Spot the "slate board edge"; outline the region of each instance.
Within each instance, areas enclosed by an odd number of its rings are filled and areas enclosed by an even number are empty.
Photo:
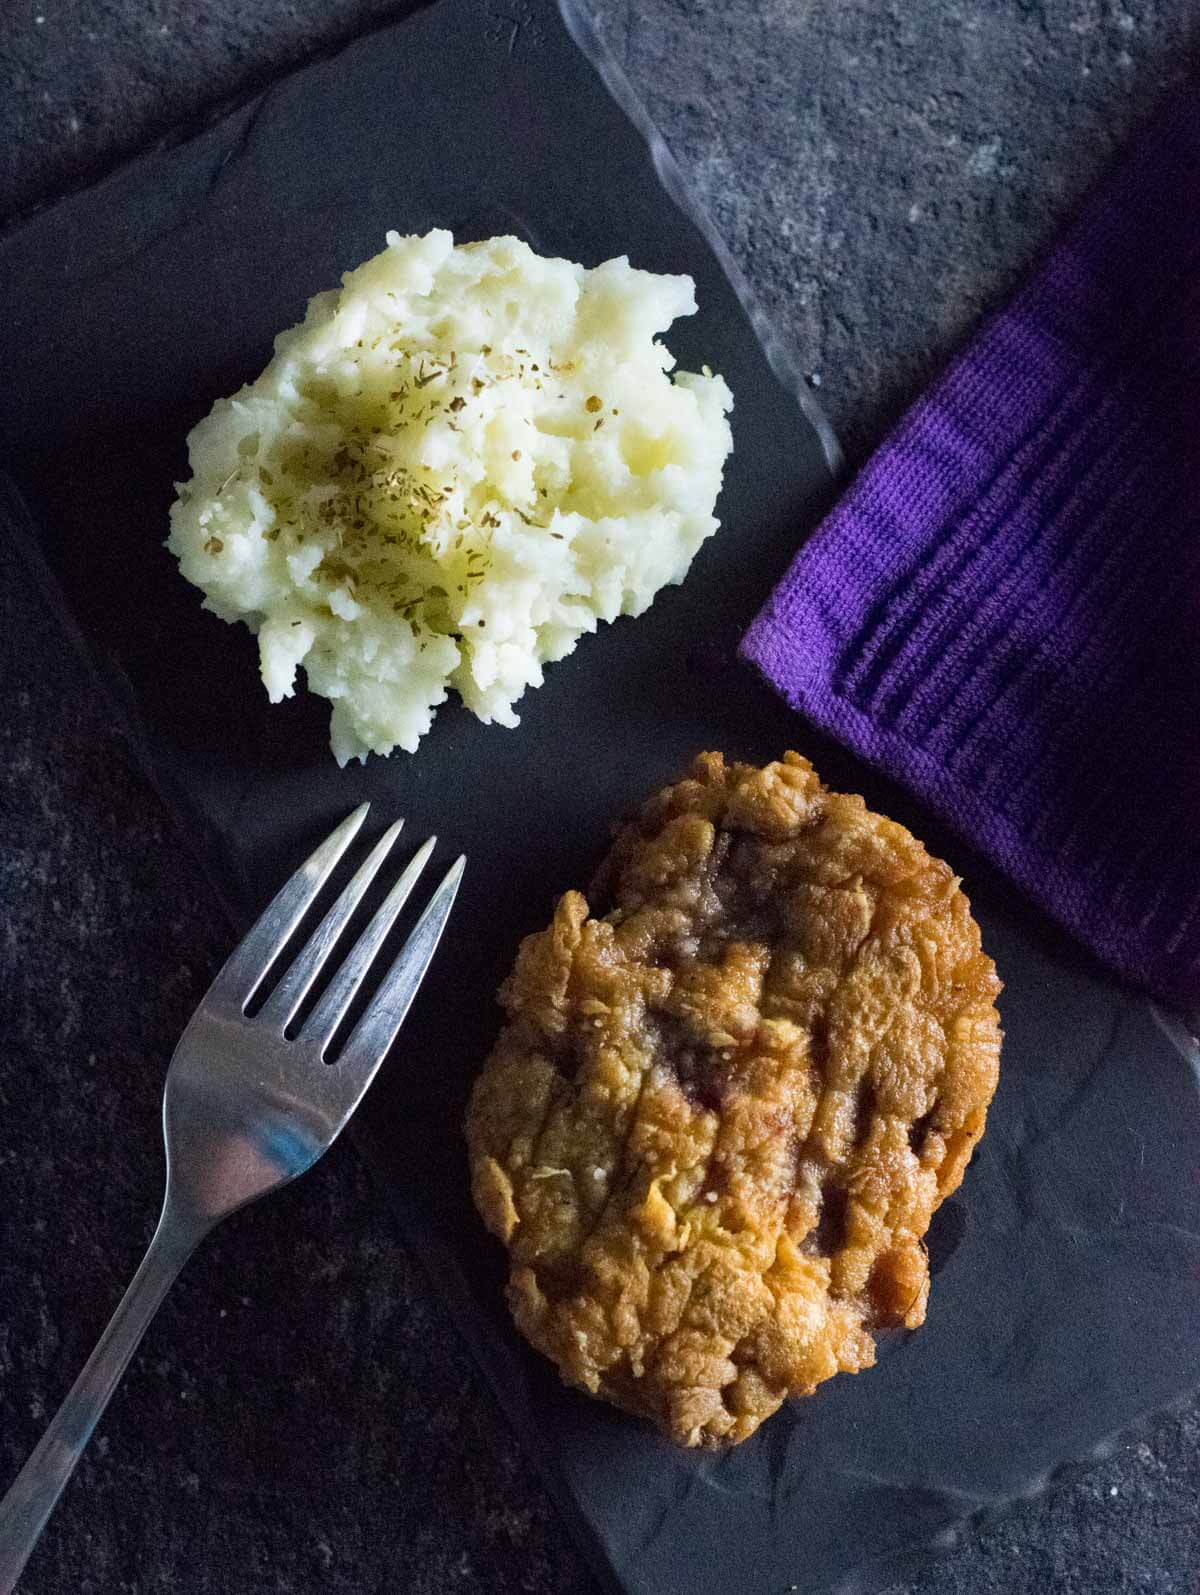
[[[208,821],[181,790],[163,776],[153,760],[132,687],[114,659],[102,653],[84,633],[58,579],[45,556],[36,519],[16,481],[0,465],[0,525],[4,525],[29,578],[75,654],[113,711],[114,723],[138,769],[161,800],[235,935],[245,930],[234,910],[226,882],[212,863],[219,854],[219,843]]]
[[[752,325],[756,337],[778,382],[791,394],[818,437],[832,478],[837,482],[844,474],[844,456],[832,426],[800,371],[792,351],[760,304],[731,252],[702,205],[697,201],[667,144],[620,65],[599,36],[585,0],[556,0],[564,26],[622,111],[646,142],[657,177],[674,204],[693,222],[709,246]]]
[[[64,201],[104,185],[107,181],[148,156],[171,151],[245,109],[256,113],[260,101],[282,82],[316,64],[329,60],[373,33],[381,33],[402,24],[408,17],[435,4],[438,0],[412,0],[408,12],[387,18],[350,36],[307,49],[280,69],[254,78],[240,90],[221,96],[137,144],[124,148],[96,169],[70,178],[62,186],[22,204],[9,215],[0,220],[0,241]]]

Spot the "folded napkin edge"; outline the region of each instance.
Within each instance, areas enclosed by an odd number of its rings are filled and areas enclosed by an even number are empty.
[[[1163,957],[1154,945],[1136,937],[1102,892],[1093,891],[1081,877],[1060,865],[1052,850],[1035,848],[1021,828],[945,769],[940,761],[893,729],[883,727],[797,659],[794,636],[788,634],[780,617],[768,609],[760,614],[740,644],[739,655],[762,676],[764,683],[821,732],[836,739],[889,779],[905,785],[957,837],[1025,893],[1048,918],[1089,947],[1107,968],[1124,980],[1145,986],[1155,997],[1186,1014],[1200,1005],[1200,972]],[[1192,914],[1200,915],[1199,893]]]

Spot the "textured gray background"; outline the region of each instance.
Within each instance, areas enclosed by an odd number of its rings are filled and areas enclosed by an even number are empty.
[[[1193,0],[593,0],[603,29],[760,295],[793,338],[853,458],[860,458],[983,310],[998,300],[1165,86],[1198,63],[1200,16]],[[594,1588],[346,1146],[280,1199],[234,1220],[207,1245],[166,1304],[26,1577],[30,1595],[403,1591],[582,1592]],[[0,1485],[13,1473],[92,1343],[147,1240],[162,1177],[157,1122],[163,1062],[223,950],[224,931],[156,798],[132,769],[71,658],[34,678],[24,643],[40,623],[37,597],[0,584]],[[97,174],[154,136],[403,8],[361,0],[9,0],[0,37],[0,214],[13,215]],[[1200,1405],[1193,1404],[1126,1440],[1084,1476],[974,1532],[932,1572],[894,1595],[1200,1590]]]

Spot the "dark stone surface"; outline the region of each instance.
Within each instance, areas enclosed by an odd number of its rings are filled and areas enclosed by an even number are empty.
[[[986,305],[995,302],[1165,84],[1196,61],[1200,16],[1190,0],[1002,0],[596,0],[604,29],[753,282],[796,341],[853,456],[860,456]],[[26,1576],[30,1593],[175,1591],[260,1595],[265,1590],[583,1592],[594,1587],[362,1174],[345,1146],[291,1191],[219,1230],[167,1301]],[[28,668],[27,640],[42,623],[37,596],[0,581],[0,1406],[0,1484],[14,1472],[88,1351],[149,1238],[162,1172],[157,1120],[164,1060],[225,947],[224,929],[155,795],[140,781],[69,652],[53,674]],[[0,209],[10,214],[91,176],[147,138],[399,9],[370,0],[21,1],[8,7],[0,49]],[[1200,1405],[1158,1420],[1078,1479],[976,1531],[927,1576],[894,1593],[1195,1591],[1200,1554]]]

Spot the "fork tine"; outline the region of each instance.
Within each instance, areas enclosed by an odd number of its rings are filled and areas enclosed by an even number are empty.
[[[350,1005],[380,947],[406,902],[436,843],[436,837],[431,837],[416,854],[359,938],[301,1029],[299,1039],[316,1044],[323,1051],[327,1046]]]
[[[299,1008],[338,939],[389,852],[404,823],[401,818],[389,827],[334,903],[281,979],[257,1016],[258,1020],[283,1030]]]
[[[447,872],[364,1013],[352,1031],[338,1060],[338,1066],[361,1070],[365,1075],[364,1090],[398,1033],[437,947],[450,913],[465,867],[465,857],[460,856]]]
[[[370,805],[364,802],[343,821],[284,885],[231,955],[214,980],[210,993],[236,1002],[241,1010],[250,1001],[279,952],[292,934],[363,823]]]

